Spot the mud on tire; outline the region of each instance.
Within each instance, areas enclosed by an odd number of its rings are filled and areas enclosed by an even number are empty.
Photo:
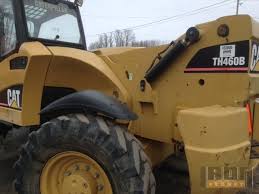
[[[86,154],[99,163],[109,177],[113,190],[113,194],[155,194],[155,180],[152,171],[150,162],[144,152],[141,144],[136,138],[120,126],[99,116],[95,117],[91,115],[73,114],[74,115],[61,116],[42,125],[39,130],[31,133],[28,141],[22,149],[19,160],[15,163],[16,177],[15,186],[18,194],[40,194],[40,176],[46,162],[52,157],[61,152],[68,151],[76,151]]]

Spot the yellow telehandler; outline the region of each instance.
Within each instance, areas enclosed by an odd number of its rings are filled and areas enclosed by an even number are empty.
[[[111,48],[87,51],[83,27],[79,9],[82,1],[48,0],[0,0],[0,194],[173,194],[238,194],[259,193],[259,149],[259,97],[259,24],[248,15],[222,17],[217,20],[192,27],[184,34],[169,45],[150,48]]]

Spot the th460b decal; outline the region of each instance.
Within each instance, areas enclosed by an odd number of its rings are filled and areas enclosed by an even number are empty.
[[[209,72],[207,73],[216,72],[247,72],[248,70],[249,52],[249,41],[242,41],[240,42],[236,42],[223,45],[219,45],[206,48],[200,50],[191,60],[187,66],[185,70],[186,73],[197,72]]]

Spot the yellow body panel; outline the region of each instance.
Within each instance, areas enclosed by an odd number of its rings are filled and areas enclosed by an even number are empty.
[[[190,175],[192,186],[192,193],[209,193],[214,193],[210,189],[206,189],[206,176],[201,176],[202,172],[202,169],[210,167],[247,167],[249,163],[250,149],[250,145],[248,129],[248,115],[245,108],[214,106],[209,107],[188,109],[180,111],[178,115],[178,123],[181,134],[185,143],[185,149],[189,167],[193,171]],[[200,187],[201,183],[204,183],[204,187]],[[233,193],[232,189],[229,193]]]
[[[23,85],[23,95],[22,110],[16,110],[3,107],[0,108],[0,115],[2,120],[16,124],[21,126],[36,125],[40,123],[39,113],[41,106],[41,100],[44,83],[48,67],[52,57],[52,55],[46,47],[39,43],[33,42],[35,43],[24,43],[21,47],[18,53],[13,55],[6,59],[1,63],[2,67],[1,66],[2,71],[0,73],[1,79],[1,83],[0,87],[2,91],[3,90],[11,86],[21,84]],[[29,65],[27,66],[26,70],[10,70],[10,61],[15,58],[21,56],[27,56]]]
[[[101,56],[110,66],[122,81],[129,91],[133,93],[133,110],[138,113],[140,119],[132,124],[130,129],[140,136],[164,142],[171,142],[177,132],[175,127],[176,123],[176,118],[178,110],[182,108],[195,107],[201,107],[219,104],[225,106],[242,106],[244,101],[249,97],[249,77],[247,74],[211,73],[204,73],[188,74],[184,73],[186,66],[195,53],[201,49],[215,45],[225,44],[229,42],[234,42],[248,40],[255,36],[252,32],[259,28],[252,25],[252,19],[248,16],[234,16],[221,18],[215,21],[197,26],[201,33],[201,38],[198,42],[191,46],[172,64],[169,67],[151,86],[147,82],[147,88],[145,92],[140,91],[139,83],[143,78],[143,76],[149,67],[157,53],[164,49],[164,47],[151,48],[128,51],[123,53]],[[217,36],[217,28],[222,24],[227,24],[230,29],[230,34],[227,39]],[[133,76],[132,80],[126,79],[125,71],[127,71]],[[202,86],[198,83],[202,79],[206,83]]]
[[[92,53],[75,49],[55,47],[49,47],[49,50],[53,53],[53,58],[50,66],[48,72],[45,82],[46,87],[47,86],[64,87],[76,89],[78,91],[90,89],[101,91],[109,95],[113,95],[114,93],[118,93],[121,100],[129,104],[129,98],[128,93],[125,88],[115,74],[111,70],[107,64],[101,59]]]

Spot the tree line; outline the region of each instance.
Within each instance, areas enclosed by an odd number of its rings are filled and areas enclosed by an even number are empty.
[[[136,38],[135,34],[133,30],[117,30],[111,33],[106,33],[99,35],[98,40],[90,44],[88,48],[90,49],[88,50],[92,50],[100,48],[122,47],[152,47],[160,45],[166,43],[159,40],[145,40],[137,41]]]

